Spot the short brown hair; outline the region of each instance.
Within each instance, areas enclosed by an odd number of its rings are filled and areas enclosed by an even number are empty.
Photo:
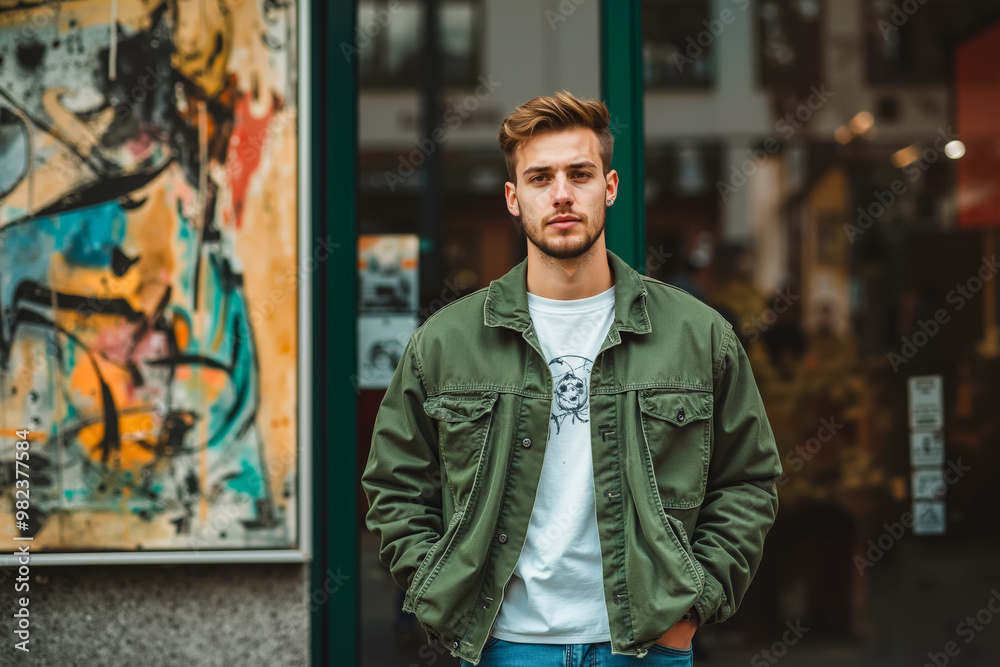
[[[515,152],[518,147],[537,134],[574,129],[579,127],[591,129],[597,134],[604,175],[610,172],[614,138],[609,129],[610,113],[607,107],[602,101],[595,99],[581,100],[565,90],[552,96],[540,96],[518,106],[500,123],[499,142],[504,154],[510,180],[516,183],[515,164]]]

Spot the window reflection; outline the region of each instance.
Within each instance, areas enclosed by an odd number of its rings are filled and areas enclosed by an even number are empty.
[[[713,78],[713,67],[712,60],[716,36],[706,24],[709,18],[709,2],[705,0],[644,0],[642,4],[643,21],[642,26],[642,52],[645,84],[647,88],[705,87],[711,85]]]
[[[920,11],[913,11],[910,5],[903,7],[887,0],[865,0],[865,43],[868,79],[874,83],[945,83],[950,77],[949,44],[954,40],[957,27],[954,22],[955,3],[944,0],[927,0],[917,5]]]
[[[756,13],[758,44],[757,56],[760,84],[769,87],[807,87],[821,79],[821,34],[826,0],[765,0],[760,2]]]
[[[367,87],[394,88],[415,88],[425,75],[425,39],[427,2],[420,0],[401,2],[390,0],[363,0],[358,3],[358,37],[361,84]],[[482,7],[480,0],[439,0],[433,4],[437,7],[438,48],[442,59],[441,75],[444,86],[467,87],[475,84],[475,71],[481,58],[475,45],[483,43],[479,38]]]

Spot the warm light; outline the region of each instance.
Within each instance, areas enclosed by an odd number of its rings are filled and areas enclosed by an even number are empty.
[[[952,159],[958,159],[964,156],[966,152],[966,148],[963,142],[959,140],[952,140],[945,145],[944,151],[947,156]]]
[[[844,126],[839,126],[835,131],[834,136],[837,141],[841,144],[846,144],[850,142],[853,137],[853,133],[848,127]]]
[[[871,113],[866,111],[862,111],[855,115],[850,122],[850,129],[856,134],[862,134],[869,130],[874,124],[874,119]]]
[[[903,168],[919,159],[920,155],[916,145],[911,145],[895,152],[892,156],[892,164],[898,168]]]

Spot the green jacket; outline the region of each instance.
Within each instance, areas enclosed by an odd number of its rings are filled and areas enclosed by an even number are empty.
[[[615,278],[615,317],[592,367],[590,394],[591,435],[597,515],[612,652],[640,656],[693,605],[702,624],[726,621],[738,607],[758,566],[765,537],[777,513],[776,478],[782,473],[776,445],[745,351],[728,322],[688,293],[639,274],[609,250],[607,257]],[[528,313],[525,260],[492,284],[438,310],[412,334],[378,412],[362,485],[370,504],[366,524],[381,540],[380,558],[405,593],[404,610],[415,614],[431,641],[439,637],[455,656],[478,664],[524,542],[544,457],[553,391],[551,374]]]

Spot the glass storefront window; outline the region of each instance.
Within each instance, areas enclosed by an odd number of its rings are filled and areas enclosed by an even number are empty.
[[[692,293],[728,318],[748,352],[783,457],[779,517],[768,539],[763,563],[741,609],[731,621],[695,635],[704,664],[767,663],[765,654],[790,623],[810,627],[808,640],[787,649],[783,664],[812,664],[835,651],[841,664],[920,664],[956,637],[956,624],[990,598],[984,575],[1000,531],[981,504],[996,491],[998,419],[984,404],[1000,366],[994,257],[1000,216],[999,134],[987,111],[1000,94],[1000,12],[994,3],[764,0],[752,3],[711,2],[708,24],[736,5],[748,4],[713,39],[713,85],[697,94],[648,85],[645,92],[647,273]],[[981,647],[967,654],[974,661],[991,650]],[[645,2],[652,17],[661,3]]]

